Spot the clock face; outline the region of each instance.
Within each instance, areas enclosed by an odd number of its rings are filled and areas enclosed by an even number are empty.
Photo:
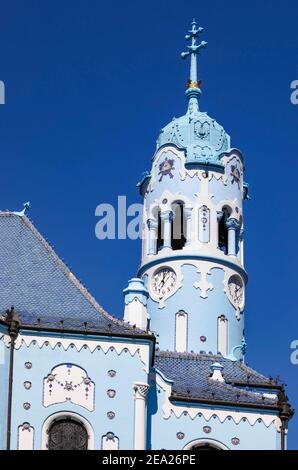
[[[161,299],[162,299],[170,295],[173,290],[174,290],[177,278],[176,274],[174,270],[170,268],[163,268],[155,272],[153,276],[152,283],[152,288],[154,293]]]
[[[228,285],[229,295],[233,304],[239,307],[243,304],[244,296],[244,288],[242,279],[238,276],[236,275],[232,275],[234,276],[231,276],[228,282]]]

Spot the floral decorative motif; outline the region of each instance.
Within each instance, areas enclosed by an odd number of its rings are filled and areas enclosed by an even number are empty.
[[[108,373],[109,376],[113,378],[114,377],[116,376],[116,371],[114,370],[109,370]]]
[[[208,140],[208,139],[210,135],[210,125],[206,122],[202,123],[199,121],[197,121],[194,126],[194,130],[196,137],[197,137],[202,140]]]
[[[31,408],[31,404],[27,402],[26,401],[23,405],[23,407],[25,410],[29,410]]]
[[[208,434],[211,433],[212,429],[210,426],[204,426],[203,429],[204,433]]]
[[[31,362],[27,362],[23,365],[25,365],[25,368],[30,369],[32,368],[32,363]]]
[[[159,164],[159,171],[158,175],[160,175],[159,183],[160,182],[161,182],[164,176],[169,175],[170,178],[172,179],[174,176],[172,172],[175,168],[174,167],[174,163],[175,163],[174,159],[169,159],[166,157],[164,161]]]
[[[24,387],[27,391],[28,390],[32,387],[32,383],[29,381],[25,381],[24,383]]]
[[[55,382],[60,386],[64,388],[64,390],[69,391],[73,391],[78,388],[82,385],[86,385],[85,390],[86,399],[88,399],[89,389],[91,387],[92,383],[91,379],[88,377],[81,377],[82,379],[80,382],[73,384],[73,381],[69,381],[65,380],[62,381],[56,378],[56,374],[54,374],[50,373],[46,378],[47,383],[49,383],[49,394],[51,395],[53,390],[53,386],[52,383]],[[72,367],[73,366],[69,364],[67,365],[68,369],[68,373],[69,372]]]
[[[107,411],[107,417],[112,420],[113,419],[115,418],[115,413],[113,411],[109,411],[108,413]]]
[[[231,165],[231,178],[232,176],[231,182],[232,184],[236,183],[238,185],[238,189],[240,189],[241,174],[237,166],[238,165]]]
[[[231,439],[231,443],[236,446],[240,444],[240,439],[235,437]]]
[[[116,391],[112,389],[108,389],[110,390],[107,390],[107,394],[109,398],[114,398],[116,394]]]
[[[72,391],[74,389],[72,383],[73,382],[69,382],[65,381],[65,384],[64,389],[68,391]]]
[[[68,363],[64,364],[61,364],[55,367],[44,379],[44,394],[43,403],[45,407],[56,403],[60,403],[65,401],[69,401],[76,404],[79,404],[92,412],[94,408],[94,384],[84,369],[74,364]]]
[[[176,435],[179,440],[182,440],[185,436],[186,435],[182,432],[177,432],[177,434]]]

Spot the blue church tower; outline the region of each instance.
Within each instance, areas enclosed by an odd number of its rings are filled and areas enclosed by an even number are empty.
[[[244,266],[243,246],[244,240],[243,201],[247,196],[247,187],[243,179],[243,157],[240,151],[231,147],[230,138],[222,126],[204,112],[200,111],[199,102],[201,91],[197,73],[197,56],[207,43],[196,44],[202,29],[193,21],[192,28],[186,38],[191,43],[182,57],[191,57],[190,76],[186,92],[188,103],[186,114],[172,121],[162,129],[158,138],[156,152],[153,159],[151,172],[139,186],[144,199],[144,225],[142,262],[139,274],[149,292],[147,311],[151,329],[159,335],[159,347],[164,350],[214,354],[220,353],[233,361],[243,359],[246,347],[244,335],[244,317],[246,274]]]
[[[181,57],[190,59],[190,75],[186,92],[188,103],[186,114],[172,121],[161,130],[151,168],[138,185],[144,200],[142,254],[138,273],[124,291],[124,321],[106,312],[57,255],[26,215],[27,204],[22,212],[0,212],[0,449],[87,450],[134,450],[182,450],[285,449],[289,419],[294,415],[282,384],[251,369],[245,362],[246,344],[244,334],[245,291],[247,279],[244,263],[244,230],[243,201],[248,198],[248,187],[243,178],[244,169],[242,153],[231,146],[230,138],[222,126],[200,109],[201,84],[197,74],[197,57],[207,43],[198,39],[203,30],[194,20],[186,37],[190,44]]]

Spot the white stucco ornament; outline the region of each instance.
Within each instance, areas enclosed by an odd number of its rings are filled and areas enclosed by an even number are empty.
[[[90,411],[94,411],[94,383],[88,376],[85,370],[74,364],[62,364],[52,369],[51,373],[46,377],[44,378],[43,385],[43,403],[46,407],[51,405],[68,401],[81,406]]]

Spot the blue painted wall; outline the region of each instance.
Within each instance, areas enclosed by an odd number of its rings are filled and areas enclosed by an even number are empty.
[[[95,449],[101,449],[101,437],[108,432],[113,432],[119,439],[120,449],[132,449],[134,445],[134,399],[133,386],[134,382],[146,382],[147,375],[144,370],[144,366],[137,353],[132,357],[129,352],[124,351],[119,355],[114,351],[109,350],[106,355],[102,350],[96,349],[92,354],[88,348],[82,348],[79,353],[75,347],[65,350],[57,346],[53,349],[49,346],[40,347],[31,343],[30,347],[23,345],[15,354],[13,407],[12,420],[12,449],[17,449],[17,435],[18,425],[28,422],[35,428],[34,448],[39,450],[41,443],[41,437],[42,425],[47,418],[54,413],[64,411],[70,411],[86,418],[94,430]],[[47,376],[57,364],[70,363],[78,365],[87,371],[88,375],[95,383],[95,409],[91,412],[81,406],[67,402],[46,407],[42,406],[43,388],[43,378]],[[107,396],[107,389],[116,389],[116,396],[112,399]],[[31,390],[25,390],[23,383],[28,380],[32,382]],[[109,377],[108,372],[111,368],[115,370],[117,374],[114,378]],[[115,412],[115,418],[111,420],[107,418],[107,412],[111,411]],[[23,364],[28,361],[32,362],[32,368],[27,370]],[[28,401],[31,405],[30,410],[25,410],[22,405]]]
[[[235,310],[229,301],[223,290],[223,286],[224,270],[216,268],[211,270],[208,280],[214,287],[212,291],[208,291],[208,297],[204,299],[200,297],[200,290],[192,286],[201,279],[198,273],[196,267],[189,264],[182,265],[183,284],[181,288],[171,297],[165,301],[165,308],[160,309],[158,303],[153,301],[151,297],[148,300],[148,309],[151,319],[151,330],[159,334],[158,341],[158,347],[162,350],[175,350],[175,314],[180,310],[184,310],[188,315],[188,351],[201,352],[199,351],[211,352],[217,355],[217,321],[219,316],[225,315],[228,320],[228,338],[229,352],[235,346],[240,345],[243,337],[243,333],[244,315],[242,314],[239,321],[236,319]],[[200,336],[204,336],[208,339],[204,342],[200,341]]]
[[[163,406],[166,398],[164,392],[158,386],[150,388],[150,400],[148,410],[148,418],[151,433],[148,442],[149,448],[156,449],[162,449],[177,450],[182,449],[191,442],[200,439],[211,439],[225,445],[228,449],[235,450],[250,450],[252,449],[261,450],[265,449],[272,450],[280,449],[280,436],[273,423],[267,428],[263,422],[256,422],[253,426],[247,421],[242,421],[237,425],[233,419],[226,419],[222,424],[217,417],[207,420],[203,417],[198,415],[193,419],[188,415],[183,414],[178,418],[172,413],[171,417],[166,420],[163,416]],[[232,444],[231,440],[236,437],[241,441],[237,446]],[[184,438],[180,440],[177,437],[177,433],[184,433]],[[202,429],[207,426],[211,428],[211,432],[207,433]],[[239,411],[245,411],[245,408],[240,408]],[[192,406],[184,404],[190,408]],[[222,408],[226,410],[230,408]]]

